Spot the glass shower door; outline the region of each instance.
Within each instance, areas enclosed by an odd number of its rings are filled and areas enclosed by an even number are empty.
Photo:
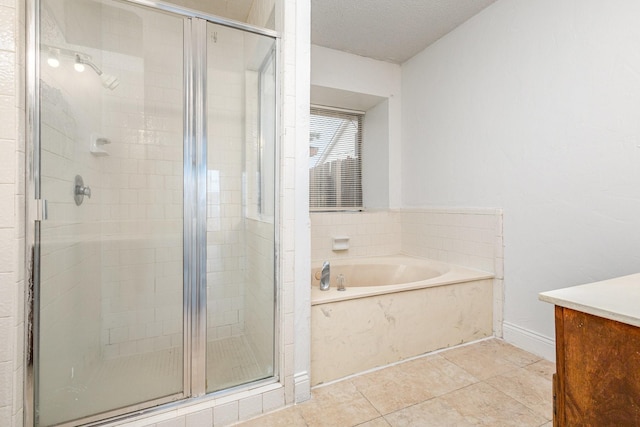
[[[90,0],[49,0],[40,2],[40,195],[47,203],[48,217],[40,223],[40,278],[36,324],[37,328],[35,398],[37,425],[52,425],[101,414],[113,414],[120,408],[135,409],[181,398],[185,396],[183,288],[183,36],[184,18],[121,2]]]
[[[206,277],[207,309],[206,336],[206,392],[212,392],[275,376],[274,360],[275,330],[275,266],[276,130],[275,39],[215,24],[207,23],[206,105],[207,127],[207,206],[206,229],[207,265]]]

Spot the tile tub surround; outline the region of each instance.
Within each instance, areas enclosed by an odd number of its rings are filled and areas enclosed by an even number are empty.
[[[359,257],[364,256],[381,256],[399,253],[401,249],[401,227],[398,214],[393,211],[366,211],[364,212],[335,212],[311,213],[310,217],[311,223],[311,259],[316,260]],[[350,237],[348,250],[338,251],[332,251],[332,237],[345,236]]]
[[[493,285],[493,332],[496,337],[503,337],[504,274],[503,209],[492,208],[429,207],[427,208],[411,208],[357,212],[312,212],[310,216],[311,222],[311,258],[313,262],[346,258],[395,255],[400,253],[486,271],[494,274]],[[350,246],[348,250],[340,251],[332,251],[332,236],[350,236]]]
[[[492,303],[493,281],[490,274],[475,272],[455,267],[459,274],[461,283],[432,279],[421,282],[424,287],[419,290],[414,282],[411,288],[396,292],[337,301],[327,294],[343,294],[334,289],[327,292],[312,289],[311,328],[311,384],[316,385],[439,349],[492,336]],[[364,288],[347,288],[346,295],[349,291],[362,292]]]
[[[312,212],[310,216],[311,222],[311,258],[316,261],[367,256],[382,256],[400,253],[427,258],[496,273],[497,278],[502,279],[503,248],[502,221],[503,214],[501,209],[483,208],[442,208],[419,208],[355,212]],[[331,238],[338,236],[350,236],[350,246],[347,251],[332,251]]]
[[[312,399],[308,402],[241,423],[241,427],[304,426],[416,426],[420,425],[439,426],[515,426],[550,427],[552,416],[551,378],[555,368],[554,364],[496,339],[489,339],[434,353],[312,389]]]

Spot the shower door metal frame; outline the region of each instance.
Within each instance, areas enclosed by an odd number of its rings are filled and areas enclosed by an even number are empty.
[[[35,368],[39,359],[38,349],[34,347],[34,339],[33,335],[34,325],[39,324],[39,295],[34,294],[39,290],[40,274],[40,268],[36,264],[36,260],[40,260],[40,222],[45,219],[36,207],[41,204],[40,189],[40,161],[39,138],[40,132],[38,84],[40,77],[39,71],[40,67],[39,43],[40,35],[38,22],[40,18],[36,0],[26,1],[26,39],[27,43],[25,56],[26,68],[26,91],[25,106],[26,110],[25,151],[25,188],[25,271],[25,292],[24,363],[24,426],[29,427],[35,425],[36,390],[36,381]]]
[[[206,60],[206,47],[207,43],[206,22],[200,19],[192,20],[194,41],[193,73],[194,85],[192,93],[194,105],[192,146],[196,149],[192,169],[195,173],[194,202],[192,216],[186,218],[195,218],[194,233],[190,236],[193,249],[192,260],[195,276],[191,284],[193,292],[191,301],[193,313],[191,333],[193,354],[191,360],[193,381],[191,385],[191,393],[194,398],[206,394],[206,374],[207,292],[206,272],[207,258],[206,244],[207,221],[207,126],[206,113],[207,109]]]
[[[116,2],[141,6],[183,17],[184,38],[183,167],[184,192],[183,199],[183,334],[184,340],[183,367],[183,391],[177,394],[86,417],[59,425],[95,425],[131,418],[138,415],[164,411],[187,404],[251,389],[279,381],[280,362],[279,351],[281,315],[280,292],[280,166],[280,119],[281,86],[280,77],[280,34],[275,31],[161,2],[146,0],[110,0]],[[276,95],[275,115],[274,216],[274,332],[273,377],[206,394],[206,191],[207,155],[206,84],[207,22],[225,26],[246,32],[269,37],[274,40],[275,58],[274,62]],[[40,115],[40,35],[39,28],[41,0],[26,0],[26,119],[25,260],[24,395],[24,426],[34,426],[36,421],[38,349],[37,336],[39,323],[40,247],[40,222],[47,219],[46,201],[41,200]]]

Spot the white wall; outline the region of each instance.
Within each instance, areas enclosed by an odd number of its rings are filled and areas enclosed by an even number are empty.
[[[352,93],[352,97],[361,94],[365,97],[376,97],[382,100],[387,99],[388,121],[384,138],[379,134],[378,147],[381,139],[389,142],[383,155],[387,159],[388,179],[384,183],[385,187],[384,192],[388,194],[389,202],[384,207],[400,207],[400,181],[401,161],[400,157],[401,131],[401,71],[398,65],[359,56],[319,46],[312,45],[311,50],[311,86],[340,90]],[[368,162],[365,145],[363,162]],[[366,174],[363,180],[364,187],[368,184]],[[346,105],[330,105],[339,107],[354,108]],[[373,112],[379,116],[382,112],[378,110]],[[374,204],[379,205],[379,200],[373,199]],[[381,158],[381,154],[376,154],[377,159]],[[372,184],[379,185],[379,181]]]
[[[362,179],[363,205],[367,208],[387,208],[389,204],[389,159],[388,152],[389,130],[389,101],[388,99],[365,112],[363,128],[363,140]]]
[[[640,233],[640,122],[637,117],[640,105],[640,3],[636,1],[559,0],[501,0],[402,65],[403,103],[402,206],[451,206],[504,207],[505,252],[505,337],[515,340],[527,335],[530,339],[522,344],[542,353],[554,335],[552,306],[537,301],[538,292],[638,272]]]

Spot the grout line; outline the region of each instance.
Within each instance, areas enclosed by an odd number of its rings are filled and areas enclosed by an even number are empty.
[[[538,416],[545,419],[546,421],[541,425],[543,425],[548,422],[547,416],[540,415],[537,411],[530,407],[526,403],[521,401],[515,397],[508,394],[504,391],[500,389],[485,381],[482,382],[486,384],[486,385],[492,388],[498,392],[502,394],[508,398],[518,403],[524,407],[532,414],[536,416]]]
[[[488,385],[501,392],[510,398],[514,400],[524,406],[528,409],[534,414],[542,417],[547,420],[543,425],[547,422],[553,420],[546,415],[540,414],[536,408],[530,407],[528,403],[496,387],[489,383],[484,381]],[[524,368],[538,362],[533,362],[533,363],[508,371],[502,373],[490,378],[487,378],[487,380],[509,372],[518,371],[516,370],[524,371],[525,375],[534,377],[543,378],[547,381],[551,382],[551,379],[542,376],[534,372],[528,371]],[[518,388],[523,390],[522,384],[518,383]]]
[[[378,414],[378,416],[370,420],[365,421],[362,423],[356,424],[359,425],[384,416],[380,411],[358,388],[355,384],[353,384],[354,388],[355,388],[357,393],[361,395],[371,406]]]
[[[398,412],[406,410],[409,408],[411,408],[429,401],[434,400],[453,392],[459,390],[460,390],[477,383],[473,383],[451,391],[438,396],[433,396],[427,399],[415,403],[388,413],[381,416],[385,419],[386,422],[390,424],[387,420],[386,416],[397,413]]]

